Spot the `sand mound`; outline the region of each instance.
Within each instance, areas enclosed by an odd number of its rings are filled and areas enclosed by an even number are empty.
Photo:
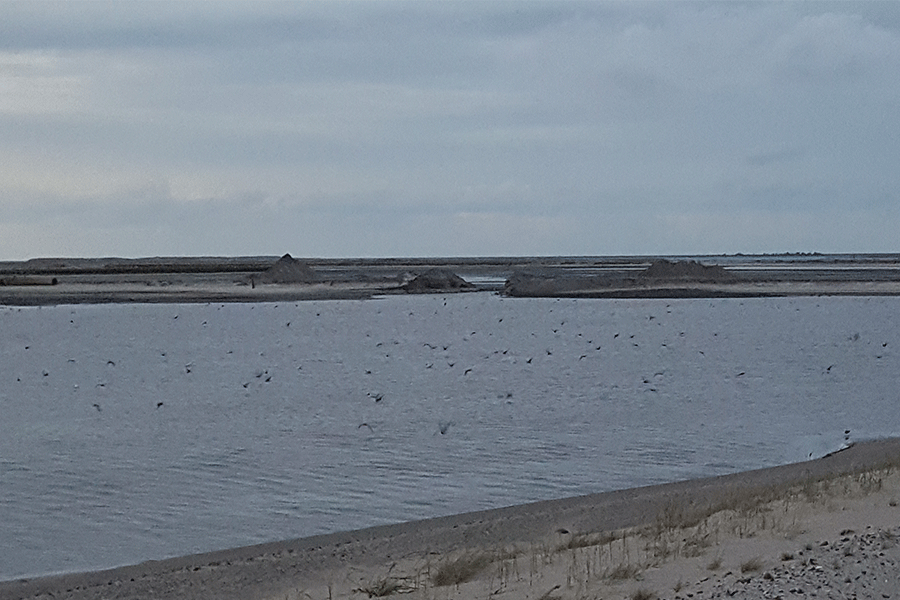
[[[475,289],[474,285],[466,281],[448,269],[442,268],[435,268],[428,270],[412,279],[401,287],[406,291],[412,293],[422,293],[446,291],[462,291]]]
[[[682,280],[718,282],[733,280],[733,275],[720,266],[708,266],[695,261],[678,261],[674,262],[663,259],[654,261],[647,269],[640,273],[640,277],[669,280]]]
[[[289,254],[285,254],[271,267],[262,273],[253,278],[254,283],[263,284],[287,284],[310,283],[318,281],[318,277],[315,271],[305,263],[295,259]]]
[[[576,289],[585,283],[582,278],[570,276],[566,277],[551,269],[538,268],[529,268],[513,272],[504,284],[502,293],[507,296],[516,297],[552,296]]]

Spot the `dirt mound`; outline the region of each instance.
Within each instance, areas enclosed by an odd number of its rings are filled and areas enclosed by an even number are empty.
[[[260,284],[288,284],[311,283],[318,281],[318,276],[315,271],[305,263],[294,258],[289,254],[285,254],[271,267],[262,273],[253,277],[253,282]]]
[[[732,280],[734,276],[718,265],[708,266],[693,260],[689,261],[670,261],[661,259],[655,261],[645,270],[640,273],[641,277],[647,278],[669,280],[683,280],[713,282],[722,282]]]
[[[427,269],[424,273],[418,275],[402,286],[405,291],[412,293],[422,293],[446,291],[463,291],[476,289],[474,285],[466,281],[448,269],[442,268]]]

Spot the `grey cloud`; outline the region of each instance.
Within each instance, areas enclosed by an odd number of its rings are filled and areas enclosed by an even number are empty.
[[[789,32],[777,41],[777,51],[783,61],[782,76],[794,82],[859,85],[862,79],[869,79],[878,86],[894,73],[900,62],[900,33],[886,29],[865,20],[860,14],[827,13],[805,17]]]
[[[20,176],[7,170],[0,188],[0,216],[16,214],[22,227],[52,222],[130,232],[147,247],[191,237],[189,231],[215,223],[222,238],[237,239],[244,227],[266,240],[317,239],[313,247],[332,254],[430,253],[484,252],[615,252],[748,251],[785,233],[783,229],[710,235],[747,217],[785,214],[830,215],[883,210],[897,195],[900,92],[900,11],[894,4],[846,3],[322,3],[22,4],[0,3],[0,76],[28,91],[0,105],[0,157],[27,167]],[[212,245],[203,253],[233,251],[239,244],[204,233],[190,243]],[[21,197],[31,198],[29,220],[10,206]],[[433,223],[447,223],[446,236],[425,233]],[[65,195],[67,180],[84,184]],[[52,181],[60,196],[45,192]]]
[[[782,149],[758,152],[747,157],[747,163],[753,166],[763,167],[769,165],[797,159],[805,155],[808,150],[801,148],[784,148]]]

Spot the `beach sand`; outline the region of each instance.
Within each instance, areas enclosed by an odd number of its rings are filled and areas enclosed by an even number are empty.
[[[557,500],[156,561],[99,572],[63,575],[0,583],[0,598],[322,599],[388,597],[443,599],[746,598],[869,598],[900,598],[900,438],[865,442],[817,460],[724,476]]]

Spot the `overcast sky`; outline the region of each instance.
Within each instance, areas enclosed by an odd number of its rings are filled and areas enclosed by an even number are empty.
[[[318,257],[681,254],[787,252],[900,252],[900,3],[462,2],[390,2],[312,3],[0,3],[0,261],[53,256],[281,255]]]

